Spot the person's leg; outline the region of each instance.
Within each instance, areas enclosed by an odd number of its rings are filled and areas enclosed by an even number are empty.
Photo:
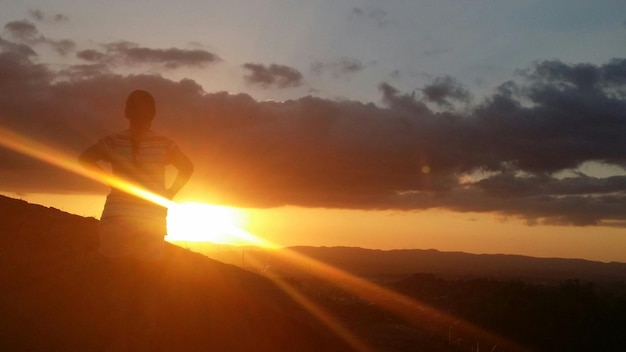
[[[166,224],[165,219],[148,219],[139,221],[137,225],[138,229],[137,235],[135,239],[133,251],[134,256],[140,261],[153,262],[158,261],[162,258],[164,243],[164,238],[166,234]]]
[[[131,299],[134,303],[137,321],[135,336],[137,347],[147,347],[154,338],[157,333],[161,301],[162,285],[162,276],[164,269],[164,264],[162,257],[166,227],[164,220],[154,220],[137,222],[139,230],[135,235],[133,254],[136,266],[133,290],[133,295]]]
[[[125,217],[112,217],[110,218],[105,218],[100,221],[98,228],[99,240],[100,240],[99,251],[104,257],[111,258],[116,258],[129,256],[133,253],[134,229],[131,220]]]

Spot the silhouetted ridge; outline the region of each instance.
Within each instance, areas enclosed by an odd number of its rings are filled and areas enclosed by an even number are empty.
[[[479,255],[459,252],[443,252],[435,250],[408,249],[388,250],[367,249],[356,247],[321,247],[295,246],[290,249],[321,261],[354,274],[365,276],[380,275],[408,275],[416,273],[434,273],[440,275],[459,277],[488,277],[510,279],[514,278],[533,281],[579,279],[589,281],[615,281],[626,280],[626,263],[605,263],[579,259],[549,258],[540,258],[518,255],[490,254],[483,254]]]
[[[0,348],[9,351],[122,351],[345,351],[350,349],[266,278],[166,243],[163,261],[158,264],[112,263],[96,255],[98,221],[14,199],[0,196],[0,312]]]

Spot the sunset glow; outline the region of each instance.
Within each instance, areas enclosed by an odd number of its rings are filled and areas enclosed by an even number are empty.
[[[258,245],[265,246],[263,241],[247,233],[242,227],[244,214],[239,210],[228,207],[212,205],[204,203],[193,203],[176,204],[172,205],[168,211],[168,235],[165,239],[171,242],[181,241],[194,242],[211,242],[220,244],[253,245]]]

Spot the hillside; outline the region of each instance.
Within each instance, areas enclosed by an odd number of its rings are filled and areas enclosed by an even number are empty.
[[[223,263],[166,243],[164,261],[158,265],[112,264],[102,260],[94,253],[97,244],[96,219],[83,217],[5,197],[0,197],[0,344],[0,349],[8,351],[202,351],[345,351],[350,349],[266,278]]]

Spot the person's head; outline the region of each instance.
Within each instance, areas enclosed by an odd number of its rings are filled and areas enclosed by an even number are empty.
[[[128,97],[126,101],[125,111],[125,115],[131,126],[140,127],[140,126],[149,127],[156,113],[155,100],[149,92],[142,90],[134,90]]]

